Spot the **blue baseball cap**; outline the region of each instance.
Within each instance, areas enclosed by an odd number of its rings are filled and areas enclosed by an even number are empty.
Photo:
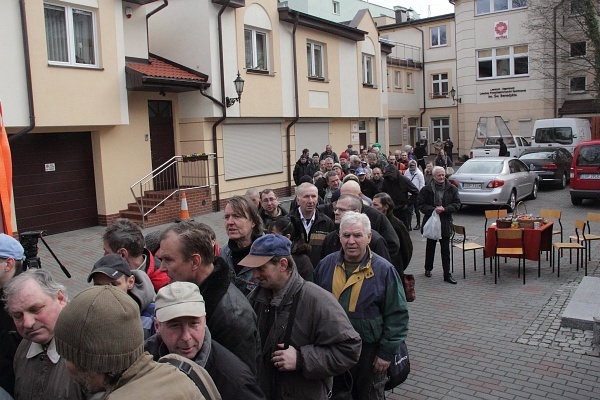
[[[356,168],[356,173],[354,173],[358,176],[362,175],[366,175],[367,173],[366,174],[366,169],[364,168],[358,168],[357,170]]]
[[[4,258],[6,259],[11,258],[18,261],[24,259],[24,250],[21,244],[15,239],[7,234],[1,233],[0,236],[0,258]]]
[[[253,268],[261,267],[275,256],[287,256],[291,255],[291,242],[286,236],[271,234],[267,234],[260,237],[254,241],[251,247],[249,255],[242,259],[238,264],[242,266]]]

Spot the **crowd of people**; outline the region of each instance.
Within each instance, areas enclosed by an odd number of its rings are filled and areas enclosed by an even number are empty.
[[[100,241],[105,255],[89,268],[89,287],[69,301],[66,289],[48,271],[37,269],[23,271],[24,248],[12,237],[0,233],[0,293],[4,306],[0,311],[0,399],[118,399],[141,398],[180,399],[383,399],[388,369],[408,335],[409,314],[401,277],[412,259],[413,245],[408,231],[421,229],[434,212],[442,221],[441,255],[445,282],[456,283],[449,272],[449,242],[453,214],[460,206],[456,188],[445,179],[446,168],[451,161],[451,146],[441,166],[427,161],[426,142],[385,156],[377,143],[359,153],[350,146],[338,155],[329,145],[321,154],[304,150],[294,168],[297,195],[286,210],[273,189],[249,189],[245,195],[229,198],[224,210],[224,227],[229,240],[219,245],[213,228],[201,222],[183,221],[144,236],[138,225],[120,218],[107,227]],[[431,277],[437,240],[427,239],[425,276]]]

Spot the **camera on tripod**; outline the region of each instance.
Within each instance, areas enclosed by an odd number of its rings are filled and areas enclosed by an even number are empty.
[[[19,233],[19,240],[24,249],[25,256],[25,260],[23,262],[23,270],[26,270],[32,268],[38,269],[41,268],[41,264],[40,259],[38,256],[38,240],[43,237],[47,233],[44,231],[27,231],[29,232]]]
[[[68,279],[72,277],[66,268],[59,260],[52,250],[43,238],[46,234],[47,231],[39,230],[37,231],[28,231],[19,234],[19,241],[24,249],[25,258],[23,262],[23,269],[24,271],[32,268],[39,269],[41,268],[41,261],[38,255],[38,240],[41,240],[45,246],[57,262],[59,266]]]

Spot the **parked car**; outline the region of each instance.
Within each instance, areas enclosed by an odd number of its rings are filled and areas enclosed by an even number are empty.
[[[570,194],[573,205],[580,205],[584,199],[600,198],[600,140],[592,140],[578,145],[575,149],[570,171]]]
[[[462,204],[473,205],[495,205],[508,204],[513,211],[517,202],[522,199],[527,198],[536,199],[538,194],[539,178],[535,172],[531,172],[527,166],[519,159],[503,157],[481,157],[467,160],[450,178],[450,182],[457,187]]]
[[[569,174],[573,157],[571,153],[566,148],[557,147],[547,148],[549,147],[529,148],[518,158],[529,167],[530,171],[535,171],[540,179],[540,184],[548,184],[557,185],[564,190],[569,179]]]

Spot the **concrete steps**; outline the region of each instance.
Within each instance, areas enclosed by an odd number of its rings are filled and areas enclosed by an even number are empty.
[[[583,278],[562,315],[561,324],[562,327],[568,327],[585,330],[593,330],[594,316],[600,316],[600,278],[587,276]]]

